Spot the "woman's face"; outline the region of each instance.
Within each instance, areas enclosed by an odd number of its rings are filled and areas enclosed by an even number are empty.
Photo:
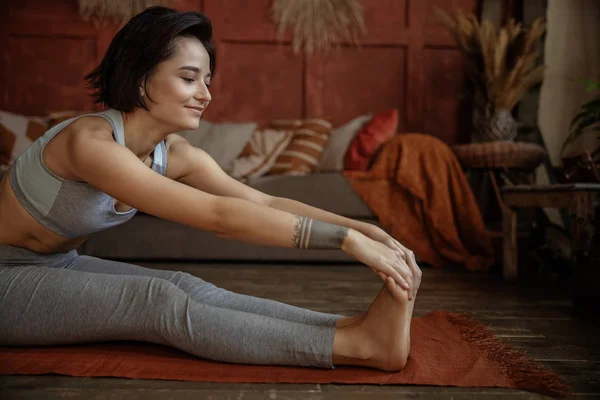
[[[177,37],[176,42],[176,51],[172,57],[159,64],[148,80],[147,85],[149,96],[153,100],[149,100],[147,94],[141,89],[151,114],[155,119],[168,126],[172,126],[175,131],[194,129],[198,128],[201,116],[211,100],[209,89],[211,77],[210,68],[210,58],[205,48],[198,39],[189,37]]]

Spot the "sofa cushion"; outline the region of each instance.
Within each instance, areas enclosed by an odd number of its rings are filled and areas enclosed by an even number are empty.
[[[248,182],[249,186],[253,187],[260,191],[273,196],[289,198],[336,214],[354,218],[377,218],[369,208],[352,189],[349,183],[341,173],[319,173],[301,176],[265,176]]]
[[[231,172],[235,160],[247,144],[258,125],[255,123],[212,123],[204,120],[200,120],[199,128],[193,130],[185,131],[178,133],[194,146],[202,149],[208,153],[217,163],[221,168],[227,172]]]
[[[344,170],[344,161],[345,155],[349,147],[356,135],[367,122],[371,120],[372,116],[371,114],[358,117],[332,130],[330,134],[317,168],[317,172],[340,172]]]

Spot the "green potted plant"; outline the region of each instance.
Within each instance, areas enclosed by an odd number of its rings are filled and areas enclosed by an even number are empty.
[[[600,94],[600,79],[598,80],[588,80],[584,81],[587,93],[595,93],[594,97],[579,108],[578,112],[571,121],[569,128],[569,134],[563,143],[561,148],[562,172],[564,180],[568,182],[596,182],[600,181],[600,133]],[[595,133],[598,142],[595,147],[587,151],[569,156],[565,156],[565,151],[569,145],[584,135]]]

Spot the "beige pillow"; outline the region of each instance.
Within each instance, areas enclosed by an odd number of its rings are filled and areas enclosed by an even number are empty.
[[[348,122],[343,125],[332,130],[316,170],[319,172],[338,172],[344,170],[344,163],[345,155],[352,141],[364,124],[372,119],[372,115],[362,115]]]
[[[6,172],[19,155],[25,151],[31,144],[45,133],[48,128],[47,122],[43,118],[37,117],[29,117],[4,111],[0,111],[0,173]]]
[[[247,155],[234,160],[231,176],[243,182],[246,182],[251,179],[261,177],[271,169],[277,158],[285,149],[293,137],[293,130],[268,129],[263,130],[258,130],[253,134],[244,151]]]
[[[324,119],[316,118],[303,120],[301,126],[295,129],[292,140],[287,147],[276,160],[272,168],[267,175],[304,175],[309,174],[315,171],[327,140],[331,129],[331,123]]]
[[[257,123],[212,123],[204,120],[200,120],[200,126],[196,129],[177,133],[182,136],[194,146],[202,149],[212,156],[222,169],[229,173],[232,171],[234,162],[247,144],[258,125]]]

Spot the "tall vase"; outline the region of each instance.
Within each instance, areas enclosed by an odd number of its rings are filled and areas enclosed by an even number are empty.
[[[500,109],[494,113],[491,117],[487,118],[481,115],[481,113],[474,113],[473,118],[473,123],[475,130],[473,137],[474,142],[506,141],[510,141],[514,140],[518,132],[518,123],[512,116],[510,110],[506,109]]]

